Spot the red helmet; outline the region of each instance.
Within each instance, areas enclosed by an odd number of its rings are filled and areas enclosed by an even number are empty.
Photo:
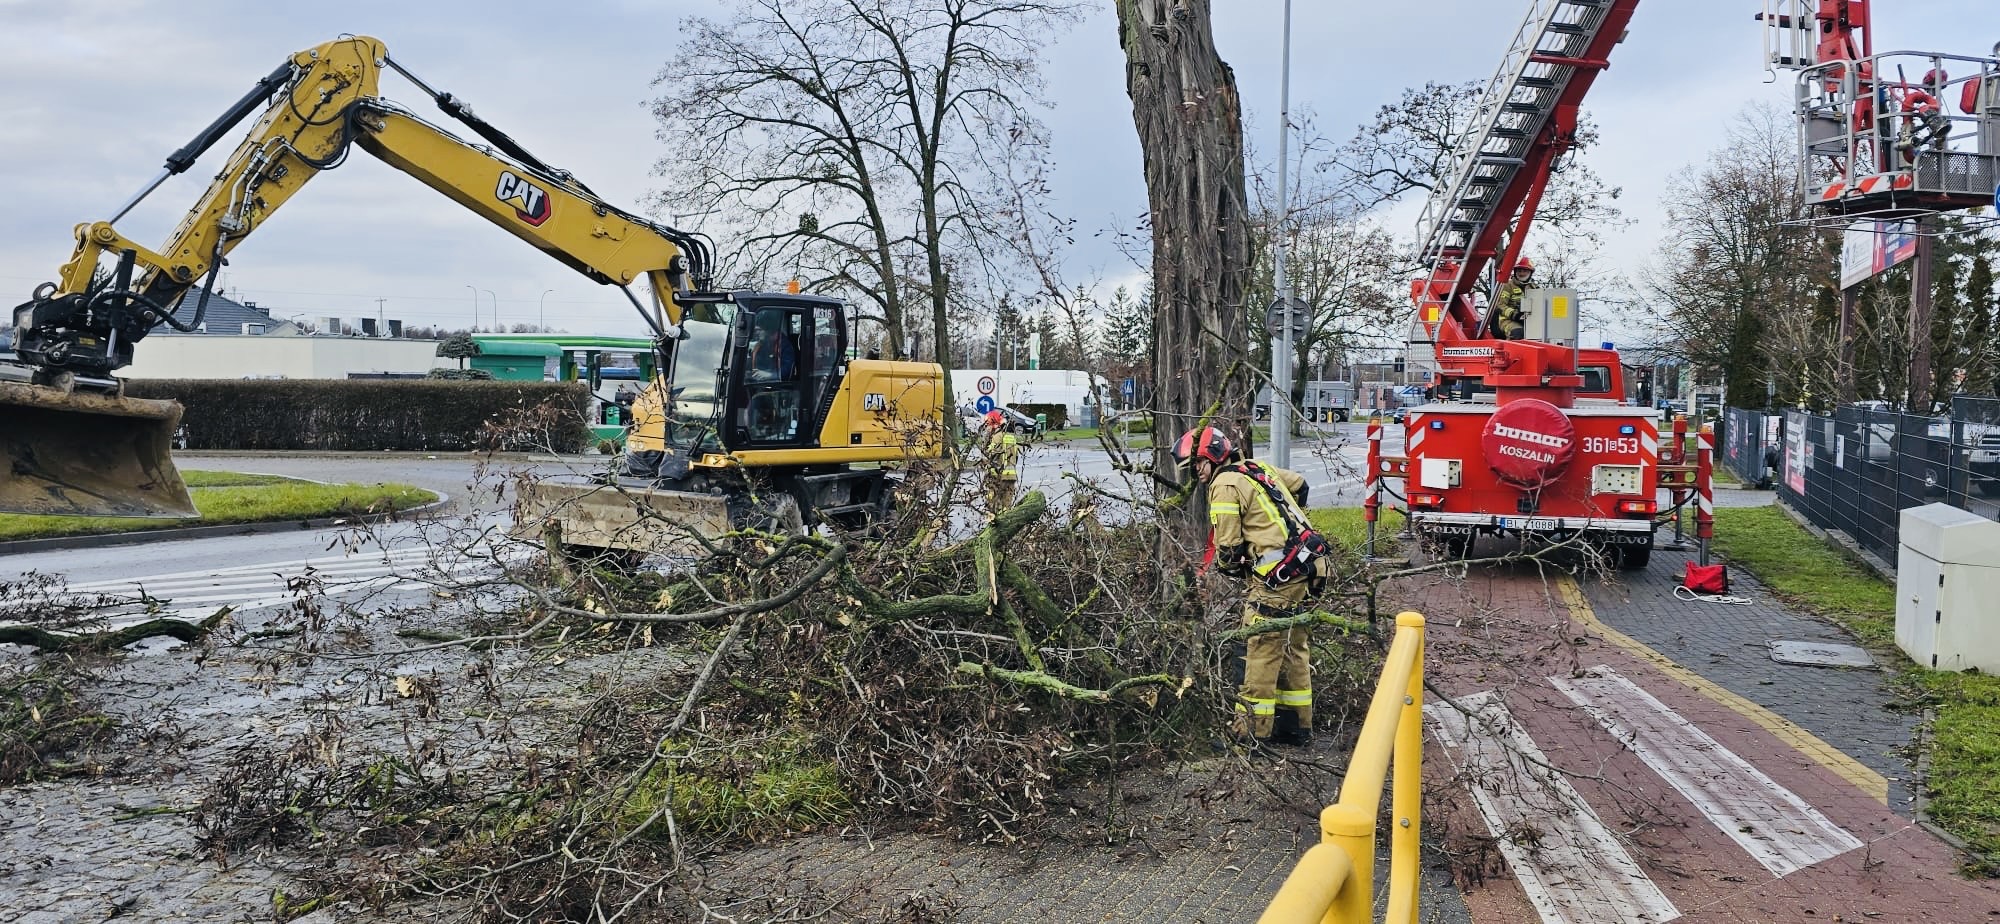
[[[1530,258],[1523,256],[1517,260],[1514,266],[1513,272],[1525,271],[1534,272],[1535,266]]]
[[[1174,449],[1174,457],[1181,466],[1189,465],[1196,458],[1204,459],[1219,465],[1227,462],[1235,452],[1234,444],[1223,431],[1213,426],[1203,426],[1188,431],[1179,438]]]
[[[1000,411],[996,410],[992,410],[987,412],[984,416],[984,420],[986,424],[997,427],[1003,423],[1004,417]]]

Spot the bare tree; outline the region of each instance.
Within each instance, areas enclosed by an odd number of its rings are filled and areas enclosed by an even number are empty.
[[[1309,379],[1344,361],[1353,349],[1400,341],[1409,303],[1399,293],[1402,276],[1395,237],[1370,219],[1371,196],[1357,196],[1333,144],[1315,129],[1310,115],[1296,118],[1291,188],[1282,196],[1268,181],[1274,170],[1259,170],[1250,177],[1257,219],[1252,225],[1252,264],[1247,302],[1254,307],[1275,302],[1274,238],[1281,233],[1287,241],[1289,283],[1292,293],[1314,309],[1308,329],[1294,339],[1294,379],[1287,388],[1296,403]],[[1261,347],[1260,367],[1268,365],[1270,337],[1262,311],[1247,314],[1252,341]]]
[[[727,228],[738,273],[751,277],[804,276],[810,288],[862,300],[878,309],[892,354],[905,355],[927,326],[932,354],[949,367],[953,289],[971,285],[998,233],[982,208],[999,185],[979,149],[1004,144],[1010,135],[1038,132],[1039,46],[1044,35],[1074,12],[1066,0],[737,0],[728,20],[690,19],[684,49],[655,80],[661,137],[673,146],[657,168],[672,184],[659,203],[665,210],[703,215],[705,228]]]
[[[1833,253],[1826,235],[1794,222],[1805,215],[1797,181],[1793,128],[1788,114],[1769,106],[1750,106],[1730,123],[1724,144],[1702,166],[1682,171],[1671,180],[1665,200],[1669,233],[1660,248],[1660,264],[1642,283],[1657,312],[1656,333],[1664,346],[1699,366],[1722,370],[1730,402],[1742,406],[1762,406],[1767,379],[1776,381],[1781,398],[1831,399],[1836,336],[1815,321],[1820,288],[1832,284]]]
[[[1117,7],[1121,45],[1127,57],[1127,85],[1142,148],[1149,196],[1154,308],[1153,406],[1156,463],[1170,471],[1170,446],[1179,431],[1203,419],[1227,423],[1240,433],[1248,433],[1249,397],[1244,311],[1249,254],[1240,102],[1232,70],[1216,53],[1208,0],[1119,0]]]
[[[1399,201],[1413,192],[1429,193],[1441,182],[1448,182],[1454,167],[1453,152],[1475,124],[1475,107],[1483,90],[1479,83],[1451,84],[1428,83],[1421,87],[1407,88],[1397,102],[1383,105],[1371,121],[1362,125],[1325,168],[1341,173],[1344,181],[1353,184],[1347,193],[1368,207]],[[1575,141],[1570,154],[1554,167],[1549,187],[1536,213],[1537,251],[1566,250],[1595,241],[1599,232],[1623,219],[1615,204],[1622,191],[1608,184],[1581,159],[1596,142],[1599,131],[1587,114],[1579,115]]]

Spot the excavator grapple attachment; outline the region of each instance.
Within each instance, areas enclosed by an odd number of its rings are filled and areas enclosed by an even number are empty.
[[[151,518],[190,518],[198,516],[187,488],[169,455],[183,409],[174,401],[137,399],[112,394],[0,381],[0,479],[0,513]]]

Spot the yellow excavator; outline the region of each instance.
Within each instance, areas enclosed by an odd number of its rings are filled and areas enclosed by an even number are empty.
[[[619,287],[655,334],[657,376],[634,405],[627,452],[616,472],[540,481],[523,494],[527,516],[559,518],[567,541],[584,546],[656,551],[748,522],[857,525],[882,510],[889,492],[880,463],[939,454],[945,425],[942,371],[936,364],[848,358],[848,309],[839,300],[790,292],[715,291],[711,248],[700,238],[609,204],[573,176],[538,159],[451,94],[436,91],[399,64],[374,37],[344,36],[292,56],[168,159],[160,175],[107,221],[79,225],[72,258],[14,312],[16,363],[0,363],[0,512],[87,516],[189,517],[197,514],[169,453],[182,409],[173,403],[125,397],[115,373],[149,332],[163,325],[184,331],[197,329],[224,258],[315,176],[338,166],[356,148],[385,161],[597,282]],[[165,245],[154,251],[123,236],[113,225],[170,176],[186,171],[218,140],[261,109],[260,117]],[[484,143],[466,142],[378,94],[384,70],[395,70]],[[645,277],[646,301],[629,288]]]

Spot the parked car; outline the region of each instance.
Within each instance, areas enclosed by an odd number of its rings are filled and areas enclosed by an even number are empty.
[[[1011,407],[1002,406],[995,409],[1002,414],[1005,429],[1018,435],[1033,438],[1042,435],[1035,418]],[[984,416],[975,412],[966,416],[964,422],[966,434],[976,433],[984,424]]]
[[[1005,419],[1007,429],[1017,434],[1032,437],[1037,437],[1041,435],[1041,429],[1036,418],[1011,407],[1003,406],[998,408],[1002,413]]]

